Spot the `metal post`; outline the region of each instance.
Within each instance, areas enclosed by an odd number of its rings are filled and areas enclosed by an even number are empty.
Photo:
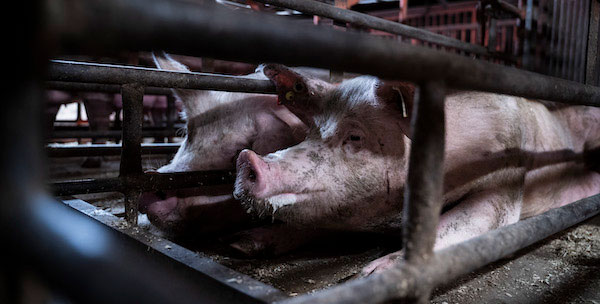
[[[141,155],[142,130],[143,116],[143,100],[144,86],[134,83],[132,84],[126,84],[122,85],[123,110],[123,123],[122,146],[120,169],[120,177],[127,181],[128,178],[142,174]],[[141,193],[139,189],[132,188],[124,190],[125,200],[125,218],[130,224],[137,225],[138,200]]]
[[[532,29],[533,17],[533,0],[527,0],[526,12],[525,25],[525,31],[523,47],[523,65],[525,69],[533,70],[531,55],[531,41],[533,37]]]
[[[598,52],[600,48],[599,32],[600,28],[600,1],[596,0],[592,0],[590,10],[589,29],[587,43],[586,73],[585,82],[586,84],[595,85],[600,85],[599,73],[600,67],[600,62],[598,58]]]
[[[405,191],[405,200],[403,218],[403,234],[405,259],[412,265],[424,265],[431,256],[436,236],[437,227],[442,205],[444,146],[445,148],[445,121],[444,112],[445,84],[439,80],[420,84],[418,96],[415,101],[415,112],[411,124],[412,140],[407,181]],[[416,294],[418,303],[427,303],[432,287],[423,285]]]

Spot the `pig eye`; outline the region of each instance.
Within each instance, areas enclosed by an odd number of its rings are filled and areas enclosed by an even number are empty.
[[[300,82],[296,82],[293,87],[293,90],[296,92],[300,92],[304,90],[304,84]]]

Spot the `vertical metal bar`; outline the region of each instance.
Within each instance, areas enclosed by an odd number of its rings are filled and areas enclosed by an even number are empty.
[[[557,31],[558,21],[558,8],[557,4],[559,0],[553,0],[552,20],[551,29],[550,41],[549,42],[550,46],[550,50],[549,55],[550,59],[548,67],[548,74],[552,75],[553,68],[556,61],[556,42],[558,30]]]
[[[571,27],[572,17],[572,0],[565,0],[566,3],[564,35],[562,50],[563,48],[562,59],[562,64],[560,73],[558,77],[566,78],[569,58],[569,54],[568,49],[571,36],[571,30],[570,32]]]
[[[572,1],[571,18],[570,31],[568,43],[568,52],[567,65],[565,77],[567,79],[573,80],[573,74],[575,55],[575,45],[578,35],[577,28],[579,13],[579,7],[578,3],[584,0]]]
[[[533,0],[527,0],[526,14],[525,23],[525,33],[523,47],[523,68],[530,70],[532,69],[531,46],[531,41],[533,36],[532,32],[533,6]]]
[[[120,177],[125,180],[125,185],[127,185],[127,179],[142,174],[141,155],[142,130],[143,116],[143,98],[144,88],[141,84],[126,84],[122,85],[123,113],[122,146],[120,169]],[[125,218],[130,224],[137,225],[138,203],[140,193],[139,189],[131,188],[124,191],[125,199]]]
[[[418,95],[415,101],[414,113],[411,124],[412,142],[409,163],[408,176],[405,191],[405,197],[403,211],[403,225],[404,257],[411,265],[418,265],[426,262],[431,256],[436,237],[436,232],[442,205],[443,171],[443,166],[445,142],[445,116],[444,112],[445,84],[440,81],[432,81],[420,85]],[[415,293],[418,297],[417,302],[423,303],[427,301],[431,291],[429,286],[424,286]]]
[[[568,0],[560,0],[559,24],[557,29],[558,33],[558,38],[556,42],[556,64],[554,72],[554,76],[560,77],[560,69],[563,63],[562,58],[563,51],[562,44],[565,34],[565,4]]]
[[[172,95],[167,95],[167,108],[166,113],[167,119],[166,128],[168,131],[172,131],[174,127],[174,123],[175,107],[175,97]]]
[[[490,18],[490,24],[488,42],[488,48],[489,52],[494,52],[496,51],[497,41],[497,20],[494,18]]]
[[[588,28],[587,51],[585,77],[585,84],[598,85],[600,80],[600,79],[597,79],[600,68],[600,64],[598,62],[599,41],[600,13],[600,1],[596,0],[592,0],[589,16],[590,16]]]
[[[579,11],[577,21],[576,42],[574,54],[574,62],[572,79],[575,81],[580,82],[582,81],[581,73],[582,69],[582,65],[581,63],[585,49],[584,40],[587,39],[587,26],[586,21],[589,13],[588,4],[588,0],[580,0],[578,4],[579,4]]]

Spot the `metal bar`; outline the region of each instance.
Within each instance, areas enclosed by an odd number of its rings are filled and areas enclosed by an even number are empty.
[[[592,85],[600,85],[600,79],[597,79],[600,68],[598,53],[600,46],[600,1],[592,0],[589,15],[590,16],[588,29],[587,50],[587,54],[585,66],[585,83]]]
[[[122,131],[113,130],[105,131],[101,131],[75,130],[73,131],[56,131],[52,132],[49,138],[106,138],[121,139]],[[142,137],[173,137],[177,136],[177,130],[142,130]]]
[[[531,47],[532,42],[531,41],[534,35],[532,31],[533,17],[533,0],[527,0],[526,8],[525,29],[523,47],[523,65],[526,69],[533,70],[532,60]]]
[[[365,27],[420,40],[442,46],[456,48],[473,54],[490,56],[486,49],[478,45],[468,43],[445,36],[433,33],[422,29],[416,28],[399,23],[353,11],[341,9],[331,5],[311,0],[298,1],[292,0],[256,0],[258,2],[296,10],[311,15],[316,15],[332,19],[337,21],[344,22],[359,26]]]
[[[232,184],[235,180],[235,171],[202,171],[200,172],[162,173],[145,174],[131,177],[124,181],[123,177],[96,179],[88,179],[57,182],[49,184],[52,193],[56,196],[63,196],[79,194],[84,194],[108,192],[123,192],[127,187],[137,189],[143,192],[148,191],[181,189],[186,188],[227,184]]]
[[[63,200],[64,204],[80,212],[85,214],[106,225],[116,229],[121,233],[135,240],[143,245],[144,254],[147,248],[151,248],[151,256],[165,256],[169,258],[169,263],[175,261],[185,265],[188,269],[209,277],[221,283],[232,290],[223,290],[226,292],[244,294],[266,303],[287,298],[287,295],[275,288],[236,271],[221,265],[209,257],[201,253],[189,250],[175,243],[163,238],[157,236],[143,229],[139,229],[135,227],[126,227],[119,225],[120,219],[114,215],[108,212],[99,212],[98,208],[82,200],[76,199]],[[185,297],[185,294],[181,294],[180,297]]]
[[[556,44],[556,57],[557,63],[553,75],[560,78],[560,72],[561,68],[564,63],[562,57],[564,50],[562,47],[563,42],[562,42],[565,38],[565,4],[568,0],[561,0],[560,3],[559,24],[558,27],[558,38]]]
[[[53,158],[72,157],[101,156],[112,156],[121,155],[122,146],[115,144],[94,144],[90,145],[64,146],[46,146],[46,155]],[[172,154],[176,153],[180,146],[180,144],[162,143],[155,143],[153,144],[142,144],[141,149],[141,154],[145,155],[152,154]]]
[[[52,27],[61,33],[60,38],[64,49],[70,51],[124,49],[146,49],[159,48],[174,53],[184,53],[230,60],[238,60],[250,62],[270,61],[299,66],[312,66],[349,72],[376,75],[384,78],[409,80],[417,83],[427,81],[434,77],[444,80],[448,87],[492,92],[567,103],[600,106],[600,92],[599,88],[472,59],[431,49],[399,43],[366,34],[334,31],[326,28],[310,28],[273,16],[257,13],[245,14],[214,6],[203,6],[188,2],[153,0],[135,0],[124,2],[113,0],[99,1],[87,0],[83,6],[81,1],[69,0],[58,0],[47,3],[51,7],[56,6],[66,8],[59,14],[52,14],[52,9],[47,17]],[[98,37],[91,41],[87,37]]]
[[[586,46],[588,37],[589,26],[590,12],[590,0],[586,0],[582,2],[583,8],[582,13],[584,14],[581,19],[581,23],[582,29],[579,33],[579,44],[577,48],[577,75],[576,81],[583,83],[585,82],[585,59],[587,54],[587,50]]]
[[[564,78],[574,80],[573,74],[575,55],[574,57],[575,46],[576,40],[578,35],[577,26],[580,17],[578,7],[580,6],[579,3],[585,0],[572,1],[571,17],[571,21],[569,37],[568,42],[568,52],[567,65],[566,70],[565,68],[566,73]]]
[[[103,64],[78,62],[71,61],[51,60],[47,79],[52,81],[115,84],[139,83],[146,86],[169,88],[213,90],[236,92],[261,93],[275,93],[275,86],[268,80],[258,79],[254,79],[246,77],[201,73],[168,71],[148,68]]]
[[[548,67],[548,74],[553,75],[554,67],[555,62],[556,64],[557,50],[557,41],[556,43],[558,30],[557,31],[558,21],[558,0],[553,0],[552,21],[551,27],[550,42],[550,48],[549,55],[550,59]]]
[[[415,101],[415,114],[411,123],[412,140],[405,194],[403,217],[403,226],[404,258],[412,265],[425,265],[431,256],[436,237],[436,232],[443,201],[443,165],[445,145],[445,116],[444,112],[445,86],[440,82],[429,82],[419,86],[418,97]],[[428,302],[431,286],[421,285],[414,291],[417,303],[424,303]]]
[[[46,89],[53,89],[67,91],[73,91],[96,92],[117,93],[121,93],[121,86],[116,84],[85,83],[77,82],[51,81],[48,81],[44,84]],[[158,95],[164,95],[171,96],[172,94],[171,90],[166,88],[152,87],[145,87],[145,94]]]
[[[125,187],[124,191],[125,199],[125,218],[130,224],[137,225],[139,198],[141,194],[139,190],[132,187],[128,187],[127,183],[128,179],[142,174],[141,144],[142,140],[143,108],[144,87],[137,83],[122,85],[123,113],[122,145],[119,177],[125,182]]]
[[[572,6],[572,0],[565,0],[565,18],[564,36],[562,50],[563,50],[562,57],[562,64],[559,78],[560,77],[566,79],[569,59],[569,43],[571,39],[571,33],[572,13],[573,13]]]
[[[283,301],[280,303],[378,303],[413,295],[414,290],[421,285],[429,285],[433,287],[448,282],[502,258],[594,216],[600,214],[600,194],[570,204],[559,208],[552,209],[544,213],[492,231],[464,242],[457,244],[436,252],[426,264],[418,267],[411,266],[407,261],[400,261],[396,266],[389,270],[372,276],[346,282],[329,289]]]

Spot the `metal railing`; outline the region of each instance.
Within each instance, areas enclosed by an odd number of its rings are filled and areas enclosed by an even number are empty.
[[[412,147],[404,207],[405,259],[388,271],[362,279],[353,280],[329,289],[283,301],[291,303],[353,303],[380,302],[400,298],[421,303],[426,302],[433,287],[498,259],[599,213],[600,197],[595,196],[491,232],[433,254],[432,249],[442,201],[444,134],[444,101],[446,89],[478,90],[574,104],[600,106],[600,88],[497,65],[435,50],[403,44],[363,34],[302,27],[278,18],[232,12],[222,8],[175,1],[147,0],[118,1],[114,0],[93,1],[53,0],[46,3],[45,19],[63,50],[72,52],[106,50],[139,50],[162,49],[171,52],[253,62],[276,62],[293,65],[312,66],[416,82],[420,89],[413,124]],[[120,177],[108,184],[126,194],[126,218],[135,223],[137,198],[141,192],[149,189],[145,185],[152,177],[141,172],[141,108],[144,85],[183,87],[182,83],[157,80],[170,72],[144,71],[157,77],[152,79],[118,76],[100,79],[80,74],[89,81],[121,84],[124,104],[123,139]],[[3,190],[9,191],[8,199],[23,199],[21,206],[0,221],[4,226],[16,221],[27,226],[52,227],[52,222],[41,222],[31,211],[40,204],[27,192],[40,186],[29,172],[21,178],[31,178],[20,184],[3,181]],[[137,266],[139,262],[112,255],[102,260],[111,272],[127,274],[143,282],[150,281]],[[141,294],[140,299],[164,298],[163,290],[145,288],[135,285],[115,287],[129,299]],[[19,173],[9,161],[11,154],[3,151],[1,162],[8,175]],[[30,247],[18,245],[37,261],[48,261],[52,253],[43,256]],[[51,230],[52,236],[63,239],[77,237],[72,230]],[[31,68],[19,87],[35,78],[40,69]],[[90,280],[85,290],[92,293],[101,292],[103,286],[95,288]],[[31,147],[5,128],[16,140],[15,147]],[[66,250],[78,250],[77,243],[63,242]],[[23,90],[18,93],[19,100],[34,100]],[[37,237],[43,239],[50,235],[42,229],[36,229]],[[64,263],[75,263],[86,256],[79,254],[74,259]],[[198,296],[201,288],[184,291]],[[19,238],[12,235],[6,239],[19,244]],[[206,182],[215,182],[215,176],[204,177]],[[119,245],[112,235],[102,235]],[[16,113],[19,108],[13,105],[9,109]],[[157,181],[157,187],[164,187],[163,181]],[[80,184],[80,192],[89,186]],[[66,211],[60,211],[65,217],[70,217]],[[89,188],[99,183],[91,181]],[[181,173],[184,177],[194,173]],[[92,234],[94,229],[83,231]]]

